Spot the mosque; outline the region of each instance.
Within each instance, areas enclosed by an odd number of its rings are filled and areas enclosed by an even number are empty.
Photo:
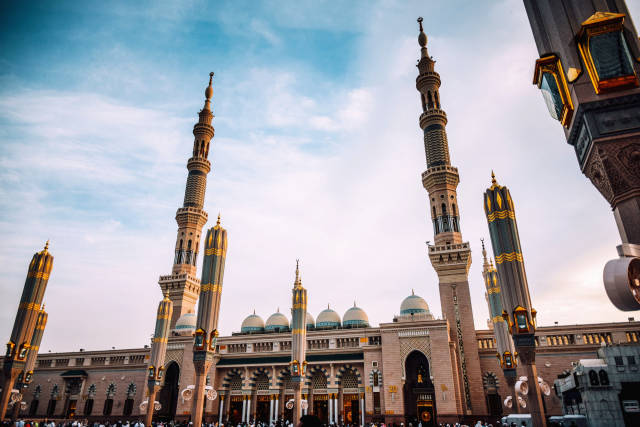
[[[418,75],[416,85],[423,105],[419,120],[423,132],[427,167],[421,178],[428,196],[435,242],[428,246],[427,255],[437,273],[443,319],[434,318],[426,301],[413,291],[403,301],[397,301],[397,315],[389,314],[387,322],[371,326],[366,311],[355,304],[341,315],[329,306],[315,317],[306,312],[306,375],[302,389],[307,413],[314,414],[326,423],[362,424],[373,421],[399,424],[420,418],[424,427],[472,416],[494,417],[514,410],[503,403],[511,393],[503,372],[504,355],[499,353],[496,337],[502,319],[496,309],[501,287],[495,281],[484,280],[491,318],[486,329],[475,330],[467,275],[471,261],[471,247],[462,238],[456,190],[459,180],[458,169],[451,164],[446,132],[447,118],[439,97],[440,76],[434,69],[435,62],[427,51],[427,38],[420,23]],[[211,107],[213,90],[210,78],[204,106],[195,125],[193,153],[187,163],[188,175],[183,206],[176,213],[178,228],[171,274],[159,276],[160,289],[173,304],[161,389],[157,395],[157,420],[188,419],[191,410],[190,389],[195,379],[193,350],[197,319],[195,309],[202,283],[197,276],[197,263],[202,231],[208,217],[203,208],[207,176],[211,166],[207,156],[214,133]],[[39,354],[30,386],[23,391],[23,415],[30,417],[105,419],[116,420],[143,418],[150,353],[149,345],[143,348]],[[215,361],[206,378],[213,398],[205,401],[204,415],[207,421],[270,421],[293,417],[287,403],[293,394],[290,367],[293,332],[287,314],[278,310],[265,320],[251,312],[238,327],[239,332],[217,338]],[[638,343],[640,323],[632,320],[621,323],[539,326],[535,330],[535,350],[539,376],[550,384],[580,359],[594,358],[601,345]],[[543,401],[547,414],[562,414],[562,403],[554,393],[543,394]],[[522,253],[496,254],[496,265],[510,261],[523,263]],[[514,202],[508,194],[508,209],[487,214],[494,217],[515,217]],[[484,279],[494,270],[483,244]],[[494,180],[492,190],[508,191]],[[220,293],[223,284],[205,284]]]

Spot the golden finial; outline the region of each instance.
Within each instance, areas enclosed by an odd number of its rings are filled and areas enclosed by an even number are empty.
[[[494,172],[492,169],[491,174],[492,182],[492,186],[493,186],[497,185],[497,181],[496,181]]]
[[[487,254],[484,243],[484,238],[481,238],[482,251],[483,257],[485,263],[487,262],[487,258],[486,256]]]
[[[45,303],[43,303],[41,309],[41,311],[44,311],[45,309]]]
[[[221,216],[219,212],[216,225],[218,226],[220,225],[221,217]]]
[[[414,288],[412,288],[412,296],[415,296]]]
[[[164,300],[169,300],[169,291],[167,290],[163,292]]]
[[[296,259],[296,267],[295,280],[294,284],[296,287],[300,287],[301,285],[300,275],[299,270],[299,259]]]
[[[420,17],[416,20],[419,24],[419,35],[418,39],[419,45],[423,48],[425,48],[427,43],[427,37],[425,33],[424,32],[422,23],[424,18]]]
[[[48,250],[49,246],[49,241],[50,243],[49,239],[48,239],[45,244],[44,250],[45,254]]]
[[[354,299],[354,302],[353,307],[356,307],[356,302]]]

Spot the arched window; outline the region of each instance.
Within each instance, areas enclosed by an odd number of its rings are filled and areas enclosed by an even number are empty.
[[[432,109],[434,105],[433,100],[433,98],[431,92],[428,92],[428,109]]]
[[[607,386],[610,384],[607,372],[605,370],[601,369],[599,372],[599,380],[601,385],[603,386]]]
[[[186,255],[185,264],[191,264],[192,252],[191,248],[192,246],[192,242],[193,241],[189,240],[187,246],[187,250]]]
[[[264,372],[260,372],[255,379],[255,384],[256,390],[261,391],[269,390],[269,379],[266,373]]]
[[[234,374],[236,375],[232,376],[229,382],[229,388],[232,390],[241,390],[242,386],[242,377],[238,374]]]
[[[327,387],[327,379],[323,372],[319,370],[318,370],[313,373],[312,378],[312,385],[313,389],[326,389]]]
[[[423,111],[426,111],[426,104],[424,94],[421,94],[421,100]]]
[[[436,108],[440,109],[439,93],[436,90],[435,95],[435,102]]]
[[[600,385],[598,375],[595,370],[590,370],[589,373],[589,377],[590,385],[592,386],[596,386]]]
[[[456,206],[455,204],[452,204],[452,213],[455,217],[457,215]]]
[[[447,208],[445,203],[442,203],[441,208],[443,216],[444,215],[448,214],[447,213]]]
[[[433,218],[436,218],[437,217],[436,210],[435,206],[432,206],[432,210]]]

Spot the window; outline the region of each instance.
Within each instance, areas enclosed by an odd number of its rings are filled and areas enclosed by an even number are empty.
[[[46,415],[47,413],[47,417],[51,417],[54,415],[56,406],[57,404],[57,400],[55,399],[50,399],[48,405]]]
[[[127,398],[124,403],[123,414],[125,416],[130,416],[132,413],[133,408],[134,400],[133,398]]]
[[[90,416],[93,410],[94,400],[95,399],[90,398],[85,401],[84,410],[84,415],[86,416]]]
[[[598,377],[599,375],[600,384],[603,386],[607,386],[609,385],[609,381],[607,372],[605,370],[601,369],[599,372]]]
[[[36,413],[39,405],[39,400],[37,399],[33,399],[30,405],[29,412],[29,416],[33,417]]]
[[[600,384],[599,378],[597,373],[593,370],[590,370],[589,373],[589,381],[591,386],[599,386]]]
[[[586,67],[596,93],[635,86],[639,86],[633,67],[633,61],[623,31],[624,14],[601,12],[597,12],[588,19],[582,23],[582,28],[578,36],[579,40],[578,47],[583,61]]]
[[[561,122],[563,126],[568,127],[573,113],[573,105],[571,100],[562,65],[559,59],[556,55],[551,55],[536,60],[533,84],[536,84],[541,91],[551,117]]]
[[[112,410],[113,406],[113,399],[109,398],[105,400],[105,401],[103,409],[103,414],[104,416],[108,416],[111,415]]]
[[[624,366],[624,364],[622,356],[615,356],[614,358],[616,366]]]

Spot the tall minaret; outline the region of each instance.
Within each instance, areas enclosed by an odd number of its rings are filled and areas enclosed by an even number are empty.
[[[0,420],[4,420],[10,396],[14,388],[15,381],[21,373],[24,376],[28,356],[31,350],[31,345],[38,320],[42,317],[40,309],[53,264],[53,257],[48,251],[48,240],[43,250],[33,255],[28,271],[10,339],[7,345],[3,368],[4,378],[0,400]]]
[[[302,415],[301,400],[302,402],[301,390],[306,373],[306,329],[307,295],[307,290],[302,286],[299,271],[299,260],[296,263],[296,275],[294,285],[292,292],[292,307],[291,311],[292,315],[291,325],[292,335],[292,353],[290,365],[291,376],[294,389],[293,423],[297,425]]]
[[[484,208],[487,219],[501,290],[503,310],[502,316],[507,323],[521,364],[524,368],[528,379],[529,392],[527,397],[528,407],[533,419],[533,424],[537,426],[546,426],[544,411],[538,380],[537,370],[535,362],[535,346],[536,310],[532,308],[530,295],[520,242],[513,200],[507,187],[499,186],[492,171],[492,185],[484,192]],[[513,406],[518,406],[517,397],[513,396]]]
[[[458,408],[466,413],[487,414],[482,381],[468,282],[468,272],[471,262],[471,252],[468,242],[463,242],[460,230],[459,213],[456,190],[459,180],[458,170],[451,165],[445,126],[447,122],[446,113],[442,110],[439,96],[440,76],[434,69],[435,61],[427,54],[427,37],[423,30],[422,18],[418,18],[420,30],[418,41],[421,48],[421,57],[417,65],[419,72],[416,82],[416,87],[420,93],[423,110],[419,122],[424,134],[427,169],[422,175],[422,184],[429,194],[429,203],[434,232],[434,244],[428,246],[429,258],[439,277],[439,290],[443,315],[449,322],[451,338],[456,344],[457,349],[460,393],[463,397],[463,408]]]
[[[518,408],[517,397],[515,393],[514,388],[516,381],[516,371],[517,365],[516,354],[512,338],[505,320],[502,315],[503,309],[500,285],[498,278],[498,273],[492,262],[487,259],[487,253],[485,247],[483,238],[482,243],[483,265],[483,279],[486,287],[487,297],[493,330],[496,341],[497,352],[496,356],[498,359],[511,393],[513,393],[514,412],[518,412]]]
[[[145,420],[145,426],[151,426],[155,403],[155,396],[163,380],[163,372],[169,333],[170,320],[172,315],[173,307],[172,303],[167,294],[165,294],[164,298],[159,304],[157,312],[156,323],[151,349],[151,353],[149,361],[147,382],[148,388],[148,396]]]
[[[217,330],[227,248],[227,231],[220,224],[220,216],[218,216],[217,225],[207,231],[205,243],[205,255],[202,270],[202,284],[200,290],[200,294],[193,351],[193,360],[195,371],[195,386],[193,399],[192,416],[193,426],[200,426],[204,407],[204,394],[206,383],[206,376],[213,365],[218,334]]]
[[[211,139],[214,135],[214,129],[211,125],[213,116],[211,108],[211,99],[213,94],[212,81],[213,71],[210,75],[209,85],[205,91],[205,103],[203,108],[199,113],[199,119],[193,129],[194,139],[192,156],[187,163],[188,175],[183,206],[177,210],[176,219],[178,226],[172,274],[160,277],[159,284],[164,294],[169,292],[169,297],[173,303],[173,312],[170,327],[173,328],[178,318],[188,312],[193,312],[199,293],[200,283],[196,276],[196,266],[202,228],[207,221],[208,215],[203,209],[206,185],[206,179],[211,167],[208,157]]]

